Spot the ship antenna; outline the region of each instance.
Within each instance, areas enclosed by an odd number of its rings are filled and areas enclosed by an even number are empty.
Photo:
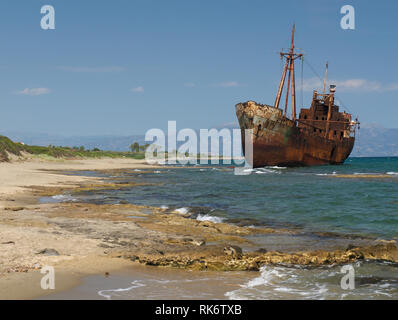
[[[323,95],[325,95],[326,87],[327,76],[328,70],[328,62],[326,62],[326,66],[324,80]]]

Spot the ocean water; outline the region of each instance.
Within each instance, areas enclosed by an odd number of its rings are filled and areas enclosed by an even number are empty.
[[[226,165],[192,166],[176,167],[152,170],[127,170],[111,177],[118,181],[130,181],[143,182],[148,184],[122,190],[111,190],[75,195],[65,195],[64,201],[76,200],[98,203],[114,203],[127,202],[166,208],[188,214],[194,219],[232,223],[249,226],[265,226],[294,229],[298,233],[294,235],[263,235],[250,238],[256,245],[271,250],[290,251],[343,248],[351,243],[366,244],[376,239],[398,240],[398,158],[349,158],[344,165],[294,168],[272,167],[253,169],[250,175],[242,176],[234,175],[234,170]],[[236,299],[361,299],[365,298],[398,299],[398,265],[389,263],[364,261],[355,265],[357,289],[348,292],[340,288],[341,266],[308,269],[297,266],[264,266],[258,277],[242,283],[239,289],[225,292],[225,298]],[[95,174],[88,171],[79,174]],[[134,298],[133,289],[130,298]]]
[[[198,166],[178,167],[148,171],[127,170],[122,174],[114,177],[118,181],[133,181],[151,184],[123,190],[112,190],[80,195],[80,199],[97,203],[118,203],[122,201],[159,207],[177,208],[184,213],[190,212],[200,219],[212,219],[216,221],[247,222],[247,224],[264,224],[269,226],[298,228],[303,231],[332,232],[349,235],[367,236],[385,239],[398,239],[398,158],[351,158],[343,165],[294,168],[269,167],[254,169],[250,175],[242,176],[234,175],[234,170],[225,166],[210,166],[205,168]]]

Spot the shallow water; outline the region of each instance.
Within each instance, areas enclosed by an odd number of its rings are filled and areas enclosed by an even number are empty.
[[[101,203],[117,203],[123,201],[160,207],[165,206],[193,213],[204,219],[217,218],[216,222],[230,220],[235,221],[251,219],[247,224],[263,224],[276,227],[298,228],[308,232],[332,232],[350,235],[368,236],[386,239],[398,239],[398,158],[354,158],[347,160],[344,165],[295,168],[280,168],[276,167],[254,169],[252,174],[245,176],[234,175],[234,170],[224,166],[216,166],[205,168],[194,166],[182,168],[163,169],[146,172],[128,170],[114,178],[123,181],[131,180],[153,184],[134,187],[130,189],[116,190],[109,190],[79,195],[79,200]],[[372,174],[372,178],[366,178],[365,174]],[[348,178],[338,175],[353,175]]]
[[[345,299],[398,299],[398,265],[394,264],[377,262],[358,262],[353,265],[355,277],[355,287],[352,289],[342,289],[341,284],[341,280],[346,273],[342,273],[341,266],[336,266],[316,268],[287,267],[283,266],[263,266],[260,271],[260,275],[254,279],[249,280],[238,289],[227,292],[226,296],[231,299]]]
[[[225,292],[237,290],[241,288],[241,284],[255,277],[257,273],[249,272],[220,272],[204,271],[204,272],[181,270],[167,268],[144,266],[135,266],[127,270],[121,270],[106,277],[103,275],[94,275],[86,277],[82,280],[82,284],[73,289],[43,297],[42,299],[89,299],[112,300],[139,300],[156,299],[179,300],[204,299],[208,300],[217,299],[229,299],[225,296]]]
[[[89,276],[83,279],[82,284],[73,289],[44,297],[41,299],[102,299],[107,300],[152,299],[161,300],[208,299],[254,300],[283,299],[331,299],[335,300],[346,299],[398,299],[398,265],[378,262],[358,262],[353,265],[355,276],[355,289],[342,290],[341,283],[342,277],[346,274],[341,272],[341,266],[332,266],[317,268],[306,268],[295,266],[263,266],[259,272],[197,272],[190,271],[141,266],[115,273],[107,277],[100,275]]]

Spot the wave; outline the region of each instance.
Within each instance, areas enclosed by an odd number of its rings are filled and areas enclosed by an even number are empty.
[[[115,293],[117,296],[117,293],[130,291],[130,290],[141,287],[146,286],[145,284],[139,282],[139,280],[137,280],[132,282],[131,281],[132,286],[126,288],[112,289],[106,290],[102,290],[98,291],[98,295],[99,295],[107,299],[107,300],[111,300],[111,298],[115,296]],[[105,292],[114,293],[112,294],[106,294]]]
[[[225,296],[232,300],[263,299],[325,299],[329,290],[325,285],[309,279],[303,280],[300,274],[300,270],[296,268],[264,266],[260,269],[261,275],[253,279],[242,285],[240,289],[227,292]]]
[[[332,176],[338,174],[336,173],[338,172],[334,171],[331,173],[322,173],[314,174],[317,176]]]
[[[257,168],[255,172],[257,174],[267,174],[271,173],[276,174],[280,174],[281,172],[281,171],[273,169],[263,168]]]
[[[267,265],[260,268],[260,276],[250,280],[244,284],[238,289],[224,293],[226,297],[233,300],[238,299],[315,299],[319,300],[328,299],[360,299],[391,298],[396,299],[398,286],[398,278],[395,277],[395,272],[394,268],[380,268],[381,263],[368,263],[358,262],[352,265],[355,270],[355,290],[351,291],[347,291],[341,288],[341,282],[342,278],[346,273],[342,270],[342,266],[338,266],[334,265],[321,268],[306,268],[295,266],[273,266]]]
[[[390,172],[385,173],[388,175],[398,175],[398,172],[394,172],[390,171]]]
[[[78,200],[70,195],[58,194],[60,195],[55,195],[50,198],[54,200],[57,202],[74,202]]]
[[[217,217],[206,214],[202,215],[203,214],[199,214],[196,219],[200,221],[210,221],[216,223],[220,223],[224,221],[224,219],[220,217]]]
[[[178,208],[174,210],[176,212],[181,214],[185,214],[189,213],[189,209],[185,207],[181,207],[183,208]]]

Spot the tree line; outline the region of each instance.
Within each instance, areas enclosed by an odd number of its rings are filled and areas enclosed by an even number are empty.
[[[134,142],[134,143],[130,145],[130,148],[131,152],[135,153],[140,152],[145,152],[146,150],[150,145],[150,144],[141,145],[137,142]]]

